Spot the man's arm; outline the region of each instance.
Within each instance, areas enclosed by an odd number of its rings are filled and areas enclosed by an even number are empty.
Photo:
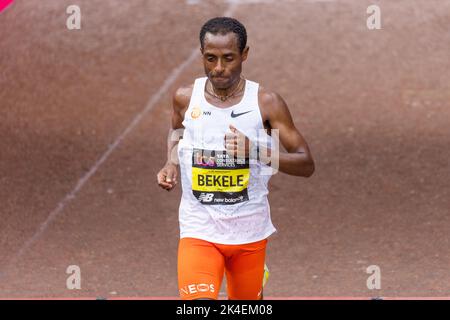
[[[280,95],[273,92],[269,92],[261,88],[260,95],[260,105],[263,116],[263,120],[267,121],[271,129],[278,129],[279,137],[281,143],[287,152],[279,151],[279,166],[278,170],[285,173],[298,176],[309,177],[313,174],[315,167],[311,153],[305,140],[296,127],[293,121],[287,105]]]
[[[177,89],[173,96],[172,102],[173,110],[172,109],[171,126],[168,134],[167,157],[167,163],[172,163],[178,165],[177,158],[174,158],[174,149],[175,151],[179,140],[180,133],[179,135],[174,132],[179,130],[184,128],[182,123],[184,119],[184,114],[189,104],[190,99],[192,92],[192,86],[187,87],[181,87]]]
[[[167,144],[167,162],[157,175],[157,179],[159,186],[168,191],[172,190],[177,183],[177,175],[178,157],[176,152],[179,139],[181,134],[174,131],[183,129],[182,123],[184,119],[184,114],[188,106],[192,92],[193,87],[192,85],[187,87],[181,87],[177,89],[173,96],[172,103],[173,107],[171,121],[171,126],[169,130]]]

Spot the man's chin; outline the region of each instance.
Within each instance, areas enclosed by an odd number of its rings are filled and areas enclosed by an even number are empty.
[[[227,79],[221,79],[213,78],[211,81],[211,82],[215,88],[220,89],[226,89],[230,87],[229,80]]]

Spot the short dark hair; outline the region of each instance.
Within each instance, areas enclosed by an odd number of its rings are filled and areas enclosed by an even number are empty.
[[[230,32],[236,33],[238,41],[238,46],[241,53],[242,53],[246,46],[247,42],[247,35],[246,30],[244,25],[237,20],[233,18],[227,17],[216,17],[207,21],[202,27],[200,33],[200,40],[201,48],[204,49],[204,40],[206,33],[219,34],[224,35]]]

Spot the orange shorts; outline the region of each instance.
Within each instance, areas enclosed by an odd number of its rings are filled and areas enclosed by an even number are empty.
[[[179,243],[178,254],[178,281],[180,297],[184,300],[188,300],[204,298],[217,299],[221,285],[223,276],[225,271],[227,282],[227,290],[228,298],[234,300],[257,300],[261,299],[264,271],[265,255],[267,239],[252,243],[240,245],[228,245],[212,243],[204,240],[189,238],[182,238]]]

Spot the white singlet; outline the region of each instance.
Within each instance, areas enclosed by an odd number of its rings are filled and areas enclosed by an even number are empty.
[[[271,221],[268,197],[269,167],[256,160],[230,157],[225,153],[224,137],[227,132],[231,132],[228,126],[231,124],[253,141],[270,141],[271,137],[265,133],[258,102],[258,94],[259,84],[252,81],[246,80],[244,95],[239,103],[225,108],[216,107],[206,100],[204,91],[207,77],[196,79],[188,109],[186,110],[183,123],[184,133],[178,144],[178,155],[180,163],[182,194],[179,210],[180,238],[191,237],[222,244],[244,244],[259,241],[266,238],[276,231]]]

